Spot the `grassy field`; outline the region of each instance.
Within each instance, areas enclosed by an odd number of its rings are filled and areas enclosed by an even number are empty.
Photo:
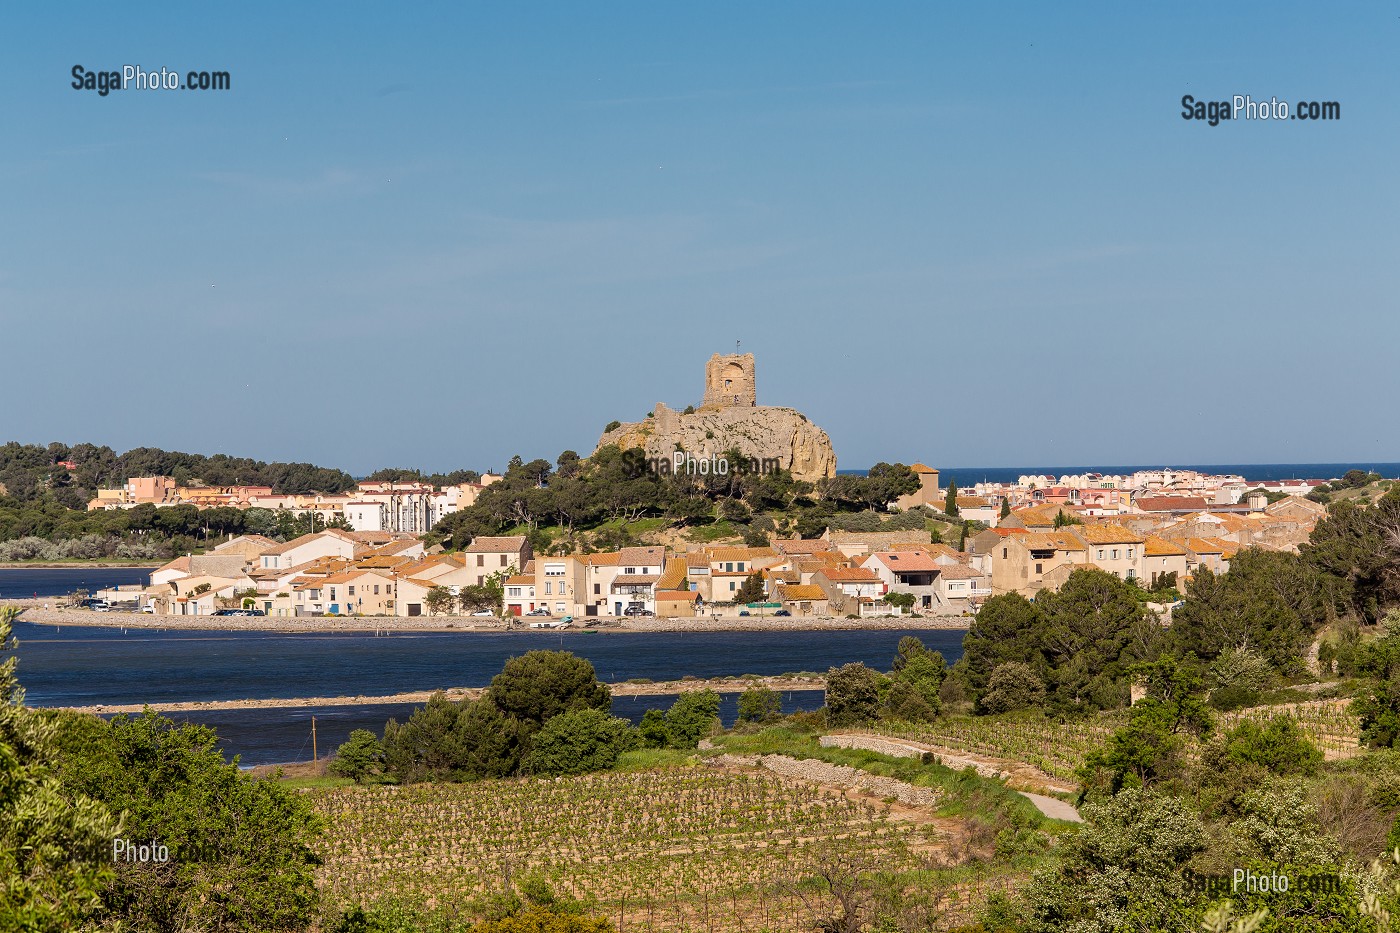
[[[861,860],[890,875],[910,878],[937,894],[940,912],[985,894],[985,885],[967,868],[948,868],[942,852],[943,830],[929,822],[891,820],[879,807],[809,785],[754,773],[724,771],[697,764],[676,765],[681,755],[644,755],[633,765],[645,768],[551,780],[531,779],[458,785],[351,787],[308,791],[329,826],[323,849],[322,888],[335,907],[370,901],[386,893],[445,915],[475,918],[492,896],[523,877],[542,877],[555,892],[593,900],[596,910],[625,930],[810,930],[830,904],[810,880],[818,865],[845,857]]]

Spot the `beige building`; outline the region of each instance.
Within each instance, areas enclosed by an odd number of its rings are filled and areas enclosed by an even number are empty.
[[[525,535],[511,536],[481,536],[472,541],[464,551],[466,569],[475,576],[474,584],[483,585],[492,574],[510,570],[521,571],[533,556],[531,547]]]
[[[1185,579],[1189,572],[1187,548],[1179,544],[1154,535],[1147,537],[1144,543],[1144,553],[1145,557],[1143,575],[1146,585],[1150,587],[1161,577],[1172,573],[1176,573],[1177,587],[1184,590]]]
[[[1103,523],[1078,525],[1066,529],[1083,541],[1087,549],[1089,563],[1123,580],[1143,579],[1145,575],[1144,548],[1145,538],[1117,524]]]
[[[1015,592],[1030,597],[1046,586],[1045,577],[1061,565],[1082,565],[1088,562],[1087,545],[1076,536],[1063,530],[1059,532],[1031,532],[1006,536],[991,551],[991,581],[994,594]]]
[[[921,463],[915,463],[910,468],[919,480],[919,488],[914,492],[896,499],[892,505],[902,511],[917,507],[933,507],[941,510],[943,504],[939,486],[940,471]]]

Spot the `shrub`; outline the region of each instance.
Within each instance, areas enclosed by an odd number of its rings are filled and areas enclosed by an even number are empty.
[[[996,714],[1035,706],[1043,702],[1046,693],[1044,683],[1030,666],[1021,662],[1006,662],[995,667],[988,679],[986,692],[978,703],[981,712]]]
[[[882,677],[878,672],[861,663],[850,663],[838,668],[830,669],[827,676],[826,695],[827,719],[832,726],[846,726],[868,723],[874,720],[879,710]]]
[[[357,729],[352,731],[347,742],[343,743],[338,749],[328,768],[331,773],[354,780],[360,784],[381,770],[384,758],[383,748],[374,733],[363,729]]]
[[[781,698],[778,692],[766,687],[759,686],[747,689],[739,696],[737,721],[760,723],[774,720],[781,715]]]
[[[1308,739],[1294,718],[1289,716],[1273,717],[1263,729],[1254,721],[1244,720],[1225,736],[1225,750],[1227,757],[1236,762],[1257,764],[1278,775],[1311,775],[1316,773],[1322,762],[1324,756]]]
[[[597,709],[581,709],[554,716],[532,737],[530,751],[524,760],[524,770],[534,774],[555,775],[577,774],[612,769],[622,753],[638,746],[638,737],[628,722]]]

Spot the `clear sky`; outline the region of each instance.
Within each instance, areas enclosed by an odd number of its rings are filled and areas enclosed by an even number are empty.
[[[700,399],[705,358],[741,346],[757,355],[759,403],[797,407],[830,433],[843,468],[894,459],[952,465],[1400,460],[1394,410],[1400,383],[1400,16],[1395,5],[1084,4],[584,3],[577,4],[39,4],[6,8],[0,42],[0,440],[87,442],[313,461],[362,473],[384,465],[485,468],[593,445],[607,420],[638,420],[658,399],[677,407]],[[1221,123],[1183,120],[1181,96],[1224,100],[1234,96],[1340,102],[1341,121]],[[70,70],[122,68],[229,71],[228,92],[74,91]]]

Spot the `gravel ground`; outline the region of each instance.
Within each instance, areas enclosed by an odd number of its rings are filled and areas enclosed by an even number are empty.
[[[99,612],[77,609],[42,608],[44,600],[11,600],[3,604],[23,607],[23,621],[46,624],[182,630],[243,630],[312,632],[319,631],[461,631],[506,632],[506,621],[492,618],[452,616],[410,617],[188,617],[122,612]],[[965,629],[970,619],[962,616],[932,616],[912,618],[871,618],[856,620],[830,617],[738,618],[652,618],[620,620],[609,618],[577,619],[571,628],[597,627],[605,631],[646,632],[877,630],[918,629]],[[517,619],[510,630],[546,634],[559,630],[529,628],[528,623]]]
[[[719,766],[738,767],[760,767],[786,777],[826,784],[858,788],[913,806],[936,807],[941,797],[935,790],[880,776],[844,765],[836,765],[814,759],[797,759],[782,755],[742,756],[724,754],[708,760]]]

